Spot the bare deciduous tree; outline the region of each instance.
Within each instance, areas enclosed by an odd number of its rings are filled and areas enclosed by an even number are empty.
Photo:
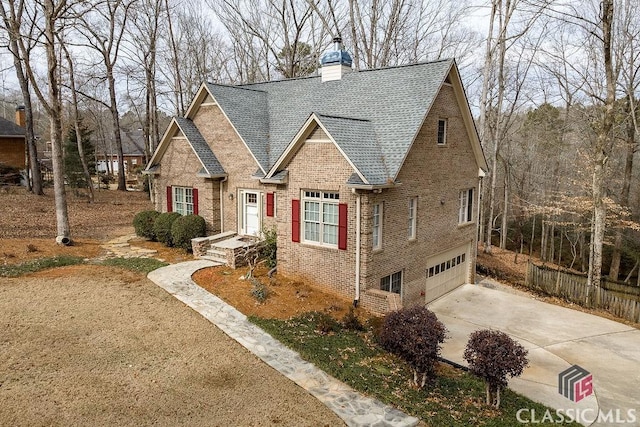
[[[119,121],[120,117],[116,85],[116,65],[118,61],[129,14],[129,10],[135,0],[101,0],[94,5],[89,13],[84,13],[78,16],[78,23],[77,30],[84,40],[83,46],[95,51],[101,59],[100,63],[104,68],[105,74],[93,74],[91,81],[106,82],[108,90],[108,102],[99,100],[110,109],[114,131],[114,139],[118,156],[118,190],[127,191],[125,173],[124,158]]]
[[[8,49],[12,55],[13,62],[25,109],[25,129],[28,153],[29,167],[29,175],[28,184],[31,191],[37,195],[44,195],[43,183],[38,156],[34,127],[34,120],[29,78],[23,66],[23,57],[29,57],[35,46],[35,33],[36,28],[33,22],[25,22],[24,18],[26,5],[24,0],[11,0],[0,4],[0,15],[9,40]]]

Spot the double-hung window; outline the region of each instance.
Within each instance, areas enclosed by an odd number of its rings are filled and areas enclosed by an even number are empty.
[[[389,292],[400,294],[402,285],[402,271],[400,271],[387,276],[386,276],[381,279],[380,285],[380,289],[384,291]]]
[[[173,211],[184,215],[194,214],[194,196],[193,189],[186,187],[179,187],[173,186]]]
[[[417,212],[418,197],[414,197],[409,200],[409,208],[408,239],[415,239],[416,237]]]
[[[303,204],[303,233],[305,242],[314,242],[323,245],[334,246],[338,246],[339,210],[339,194],[326,192],[314,191],[304,191]]]
[[[459,205],[459,224],[463,224],[468,223],[473,221],[472,215],[473,209],[473,188],[470,189],[462,190],[459,197],[460,200]]]
[[[372,246],[374,250],[382,248],[382,231],[383,209],[383,203],[377,203],[373,205],[372,230],[372,239],[373,243]]]

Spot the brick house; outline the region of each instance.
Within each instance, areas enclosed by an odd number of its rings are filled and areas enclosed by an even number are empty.
[[[24,107],[18,107],[16,110],[16,121],[15,123],[0,117],[0,163],[14,167],[22,170],[26,169],[26,143],[24,115]]]
[[[455,62],[449,60],[355,72],[351,70],[351,59],[345,51],[337,49],[323,56],[321,76],[235,86],[203,83],[184,117],[173,118],[145,172],[154,175],[156,209],[199,214],[205,218],[210,234],[233,232],[243,235],[257,235],[265,227],[277,227],[278,271],[312,279],[378,313],[404,305],[428,302],[462,284],[474,281],[479,177],[487,166]]]

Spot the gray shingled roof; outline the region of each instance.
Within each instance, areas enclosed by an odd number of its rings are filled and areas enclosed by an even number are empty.
[[[13,122],[0,117],[0,136],[25,136],[25,129],[19,126]]]
[[[317,114],[319,120],[336,142],[339,147],[356,168],[364,177],[370,185],[380,185],[385,184],[389,176],[380,147],[371,121]]]
[[[265,171],[271,168],[312,113],[323,116],[321,120],[338,144],[353,163],[372,185],[395,179],[426,114],[453,64],[453,59],[434,62],[347,73],[341,80],[322,82],[320,77],[294,79],[239,86],[226,86],[208,83],[208,88],[222,109],[226,113]]]
[[[223,175],[225,172],[220,163],[203,137],[193,122],[189,119],[178,117],[174,117],[175,121],[203,165],[204,171],[201,170],[200,173],[205,173],[209,175]]]
[[[267,98],[268,96],[266,92],[248,88],[220,85],[208,83],[207,88],[221,107],[248,147],[265,174],[271,165],[269,157],[269,135],[270,121]]]

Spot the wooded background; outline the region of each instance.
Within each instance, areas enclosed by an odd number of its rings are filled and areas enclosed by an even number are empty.
[[[524,252],[588,273],[588,286],[599,286],[602,272],[614,280],[636,277],[640,256],[638,171],[634,168],[638,129],[638,84],[639,0],[495,0],[477,1],[359,0],[160,0],[2,0],[3,89],[1,110],[12,116],[15,105],[25,105],[32,176],[29,187],[37,194],[44,190],[37,170],[36,134],[51,142],[59,237],[71,235],[65,216],[63,141],[69,131],[75,132],[79,152],[83,156],[82,129],[88,130],[97,150],[109,143],[122,155],[121,129],[143,129],[147,157],[154,151],[170,115],[183,115],[200,84],[205,81],[234,84],[316,75],[320,55],[330,48],[332,38],[340,35],[358,70],[455,57],[460,68],[490,170],[483,181],[479,234],[484,250],[490,253],[493,245]],[[119,189],[126,190],[122,163],[118,179]],[[85,175],[91,174],[85,160]]]

